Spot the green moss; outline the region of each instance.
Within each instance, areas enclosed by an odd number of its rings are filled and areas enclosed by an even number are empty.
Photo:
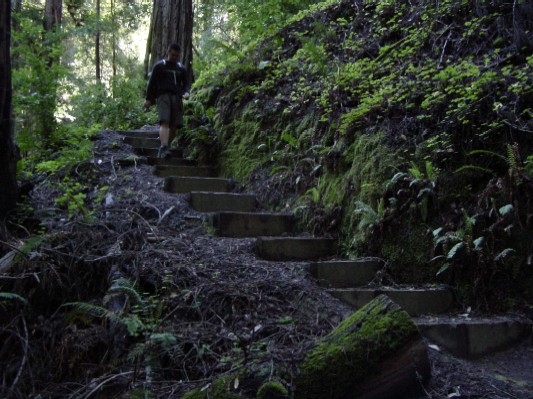
[[[360,228],[360,223],[365,215],[360,206],[364,203],[368,210],[372,209],[376,215],[376,222],[379,217],[379,202],[383,195],[385,184],[390,178],[399,163],[399,156],[384,143],[384,134],[380,132],[376,134],[364,134],[356,138],[354,142],[345,150],[345,158],[350,166],[343,179],[344,190],[348,195],[343,200],[345,209],[341,229],[341,244],[345,252],[358,255],[368,255],[368,247],[367,242],[369,238],[367,230]]]
[[[225,376],[220,378],[215,381],[206,389],[195,389],[185,394],[181,399],[247,399],[247,397],[243,395],[235,389],[235,380],[239,376],[234,375],[230,376]]]
[[[259,389],[257,393],[257,399],[281,399],[288,398],[289,394],[288,390],[280,382],[274,381],[268,381],[262,385]]]
[[[270,366],[267,371],[264,367],[251,366],[242,369],[239,371],[219,378],[212,383],[207,387],[195,389],[185,394],[181,399],[249,399],[253,398],[264,399],[284,399],[289,397],[288,391],[283,384],[277,381],[270,380],[272,377],[272,370]]]
[[[407,225],[399,225],[395,226],[384,233],[381,254],[391,265],[390,271],[394,280],[399,283],[428,283],[435,279],[436,271],[433,265],[429,264],[430,254],[433,247],[432,237],[428,235],[429,226],[419,223],[411,223]]]
[[[300,367],[300,374],[295,381],[296,391],[296,398],[316,399],[330,397],[355,397],[358,384],[367,376],[377,371],[382,360],[402,347],[417,335],[418,331],[408,314],[384,296],[379,296],[339,325],[332,333],[320,340],[308,354],[306,360]]]

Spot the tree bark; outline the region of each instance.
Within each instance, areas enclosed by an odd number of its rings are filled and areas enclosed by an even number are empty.
[[[46,0],[45,5],[43,25],[45,33],[57,32],[61,29],[62,17],[62,0]],[[46,138],[50,137],[51,132],[55,129],[56,125],[55,116],[55,112],[56,108],[55,104],[49,104],[51,105],[44,106],[42,112],[42,126],[45,139]],[[46,65],[50,68],[54,65],[56,65],[60,62],[59,57],[52,52],[49,52],[46,56]],[[51,94],[56,95],[56,90]]]
[[[189,81],[192,82],[193,75],[192,66],[192,60],[193,56],[192,47],[193,19],[193,9],[192,0],[154,0],[154,4],[147,46],[147,53],[145,59],[145,72],[148,73],[155,62],[165,57],[169,45],[173,43],[179,44],[181,48],[181,53],[180,62],[187,68]]]
[[[10,55],[11,29],[11,1],[5,0],[0,1],[0,218],[6,216],[8,212],[15,207],[17,198],[16,165],[18,159],[18,155],[16,147],[13,141],[12,96],[11,64]]]
[[[101,36],[100,27],[100,11],[101,5],[100,0],[97,0],[96,3],[97,27],[96,31],[95,44],[95,57],[96,77],[96,81],[101,83],[101,74],[100,39],[100,34]]]
[[[46,0],[45,5],[44,30],[48,32],[57,30],[60,27],[62,19],[62,0]]]

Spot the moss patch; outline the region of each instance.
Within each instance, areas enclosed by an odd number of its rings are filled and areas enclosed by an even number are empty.
[[[263,384],[259,389],[257,393],[257,399],[284,399],[289,397],[289,393],[286,387],[279,382],[275,381],[270,381]]]
[[[266,373],[261,367],[257,368],[250,367],[220,378],[216,380],[206,387],[194,389],[183,396],[182,399],[249,399],[253,398],[262,399],[281,399],[288,398],[289,393],[287,389],[281,382],[270,380],[271,376],[271,369]]]
[[[320,340],[308,354],[306,360],[300,367],[300,373],[295,382],[297,399],[344,398],[356,396],[358,384],[366,377],[376,372],[382,360],[399,349],[418,335],[418,330],[407,313],[385,296],[381,295],[340,324],[332,333]]]

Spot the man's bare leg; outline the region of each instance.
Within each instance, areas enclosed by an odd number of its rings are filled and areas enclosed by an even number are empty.
[[[159,132],[159,136],[161,145],[159,150],[158,153],[158,158],[165,158],[167,154],[169,146],[170,141],[169,140],[169,135],[170,135],[169,131],[169,127],[168,123],[162,121],[160,127]]]
[[[161,146],[165,147],[169,145],[172,140],[170,140],[170,130],[168,122],[161,122],[160,128],[159,131],[159,136],[161,144]]]

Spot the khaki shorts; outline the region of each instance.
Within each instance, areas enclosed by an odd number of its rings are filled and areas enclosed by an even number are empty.
[[[182,99],[178,95],[172,94],[163,94],[156,99],[157,109],[160,123],[164,122],[168,122],[170,127],[178,127],[178,128],[183,126],[183,103]]]

